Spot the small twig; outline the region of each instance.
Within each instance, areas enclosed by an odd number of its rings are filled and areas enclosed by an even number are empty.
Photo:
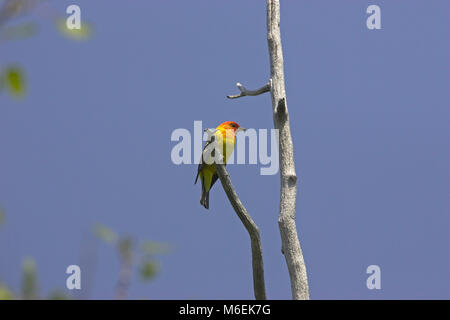
[[[264,269],[262,253],[262,247],[260,237],[259,229],[241,202],[231,182],[231,180],[224,164],[218,163],[214,163],[224,190],[233,208],[249,234],[251,242],[253,278],[254,292],[255,298],[258,300],[266,300],[266,296],[264,274]]]
[[[268,83],[264,86],[256,90],[248,90],[239,82],[236,84],[241,93],[237,95],[227,95],[227,98],[232,99],[241,98],[239,97],[248,96],[256,96],[270,91],[270,82]]]

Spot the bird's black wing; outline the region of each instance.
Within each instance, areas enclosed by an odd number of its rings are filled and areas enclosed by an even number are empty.
[[[212,177],[210,188],[211,189],[212,187],[218,179],[219,178],[217,173],[214,173]]]
[[[207,147],[212,141],[212,139],[208,140],[210,141],[207,141],[203,149],[200,161],[199,162],[197,173],[194,184],[196,184],[199,176],[200,171],[202,170],[205,165],[203,162],[203,153]],[[214,181],[214,176],[213,179]]]
[[[203,153],[208,146],[214,141],[215,137],[213,134],[210,139],[206,142],[202,152],[202,154],[198,167],[197,173],[194,184],[196,184],[199,176],[200,171],[202,170],[205,165],[203,162]],[[218,174],[216,173],[214,173],[212,177],[210,188],[214,185],[218,178]]]

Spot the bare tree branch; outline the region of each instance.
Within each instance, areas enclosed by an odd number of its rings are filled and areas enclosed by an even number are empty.
[[[262,253],[262,247],[260,237],[259,229],[241,202],[231,182],[231,180],[224,164],[219,163],[215,163],[216,170],[219,176],[221,183],[230,202],[233,208],[249,234],[251,242],[252,260],[253,277],[254,295],[257,300],[265,300],[266,296],[264,274],[264,269]]]
[[[270,59],[271,81],[271,91],[274,126],[279,132],[279,149],[280,167],[281,185],[280,208],[278,220],[282,244],[282,251],[284,254],[290,276],[292,296],[293,299],[309,299],[309,291],[306,268],[299,240],[295,221],[297,188],[297,179],[295,168],[293,150],[293,144],[291,135],[289,117],[286,100],[283,58],[280,30],[280,7],[279,0],[267,0],[267,35]]]
[[[239,82],[236,84],[241,93],[237,95],[227,95],[227,98],[232,99],[241,98],[239,97],[248,96],[256,96],[270,91],[270,82],[264,86],[256,90],[248,90]]]
[[[247,91],[240,83],[236,84],[241,92],[241,94],[227,97],[231,99],[237,98],[248,95],[257,95],[266,92],[270,90],[272,99],[272,106],[274,125],[275,129],[278,129],[279,139],[280,175],[281,181],[280,206],[278,221],[282,244],[282,252],[285,257],[290,277],[292,296],[293,299],[309,299],[309,289],[306,268],[299,240],[295,221],[297,189],[297,179],[295,168],[293,150],[293,145],[286,99],[284,75],[284,68],[280,28],[280,7],[279,0],[266,0],[267,8],[267,34],[270,62],[270,67],[271,77],[269,82],[266,86],[254,91]]]

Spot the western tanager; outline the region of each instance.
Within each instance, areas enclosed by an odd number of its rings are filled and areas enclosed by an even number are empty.
[[[237,132],[245,130],[236,123],[231,121],[227,121],[219,125],[206,143],[202,153],[202,157],[199,164],[195,183],[197,183],[199,176],[202,184],[202,192],[200,202],[206,209],[209,209],[209,191],[217,180],[218,176],[214,163],[215,154],[211,149],[214,139],[223,157],[223,163],[226,164],[233,151]]]

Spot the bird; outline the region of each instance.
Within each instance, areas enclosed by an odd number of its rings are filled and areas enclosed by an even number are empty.
[[[197,183],[199,177],[202,185],[202,191],[200,200],[200,204],[209,210],[209,193],[212,187],[218,179],[218,176],[215,165],[211,157],[214,156],[214,151],[211,152],[212,142],[216,141],[219,148],[222,146],[221,154],[222,154],[225,166],[232,153],[235,145],[236,138],[236,134],[241,131],[245,131],[245,128],[239,126],[236,122],[230,121],[226,121],[219,125],[204,146],[202,154],[198,167],[197,174],[194,184]]]

